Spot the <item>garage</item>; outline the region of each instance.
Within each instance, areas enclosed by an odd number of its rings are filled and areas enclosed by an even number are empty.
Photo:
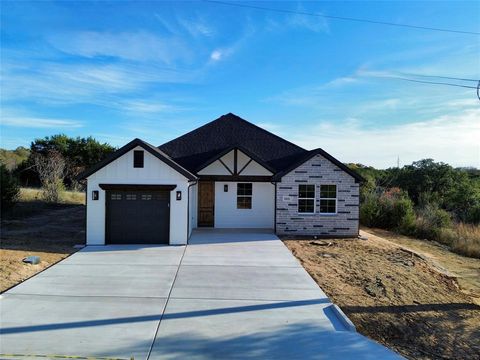
[[[148,190],[118,189],[106,190],[106,244],[169,244],[170,206],[170,190]]]

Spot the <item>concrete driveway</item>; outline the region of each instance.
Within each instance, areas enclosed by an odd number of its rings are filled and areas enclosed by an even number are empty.
[[[90,356],[129,359],[167,359],[171,358],[206,359],[241,359],[248,358],[271,359],[325,359],[330,358],[357,359],[398,358],[396,354],[353,331],[349,322],[335,307],[284,245],[277,237],[269,232],[256,230],[202,230],[194,233],[188,246],[120,246],[88,247],[3,294],[1,301],[1,328],[0,351],[2,358],[8,358],[9,354]]]

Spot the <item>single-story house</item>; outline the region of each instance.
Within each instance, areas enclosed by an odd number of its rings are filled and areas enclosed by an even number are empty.
[[[200,227],[223,228],[268,228],[280,235],[331,237],[353,237],[359,234],[359,185],[363,178],[322,149],[306,150],[233,114],[229,113],[158,147],[153,146],[139,139],[133,140],[81,175],[87,182],[87,203],[86,240],[88,245],[121,244],[186,244],[194,228]]]

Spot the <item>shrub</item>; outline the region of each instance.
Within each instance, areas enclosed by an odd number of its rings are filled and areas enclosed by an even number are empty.
[[[377,225],[379,214],[379,209],[378,194],[373,191],[364,193],[363,201],[360,207],[360,222],[365,225],[370,227],[379,226]]]
[[[412,201],[408,197],[404,192],[397,188],[392,188],[385,191],[370,192],[365,198],[360,210],[360,217],[362,224],[388,229],[394,229],[406,233],[411,232],[415,221],[415,215]]]
[[[445,233],[444,229],[450,228],[452,226],[452,222],[450,214],[446,211],[438,207],[438,205],[434,203],[426,203],[423,207],[418,210],[418,215],[417,219],[415,223],[415,235],[418,237],[435,240],[439,238],[440,234]]]
[[[39,175],[42,185],[44,201],[55,203],[59,203],[61,193],[65,190],[64,185],[65,168],[66,164],[62,155],[56,151],[48,151],[45,155],[37,154],[34,159],[36,169]]]
[[[2,211],[9,209],[18,201],[19,194],[20,190],[16,180],[12,175],[10,171],[9,172],[4,164],[0,164],[0,178],[1,200],[1,207]]]

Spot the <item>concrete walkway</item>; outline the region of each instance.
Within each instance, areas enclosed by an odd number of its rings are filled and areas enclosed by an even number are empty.
[[[89,247],[3,294],[1,301],[1,329],[0,350],[2,354],[100,356],[128,359],[132,356],[136,359],[172,359],[176,358],[201,359],[325,359],[330,358],[357,359],[398,358],[393,352],[349,329],[348,319],[343,318],[330,301],[279,239],[269,232],[256,230],[202,230],[194,233],[187,247],[161,246],[119,246]]]

